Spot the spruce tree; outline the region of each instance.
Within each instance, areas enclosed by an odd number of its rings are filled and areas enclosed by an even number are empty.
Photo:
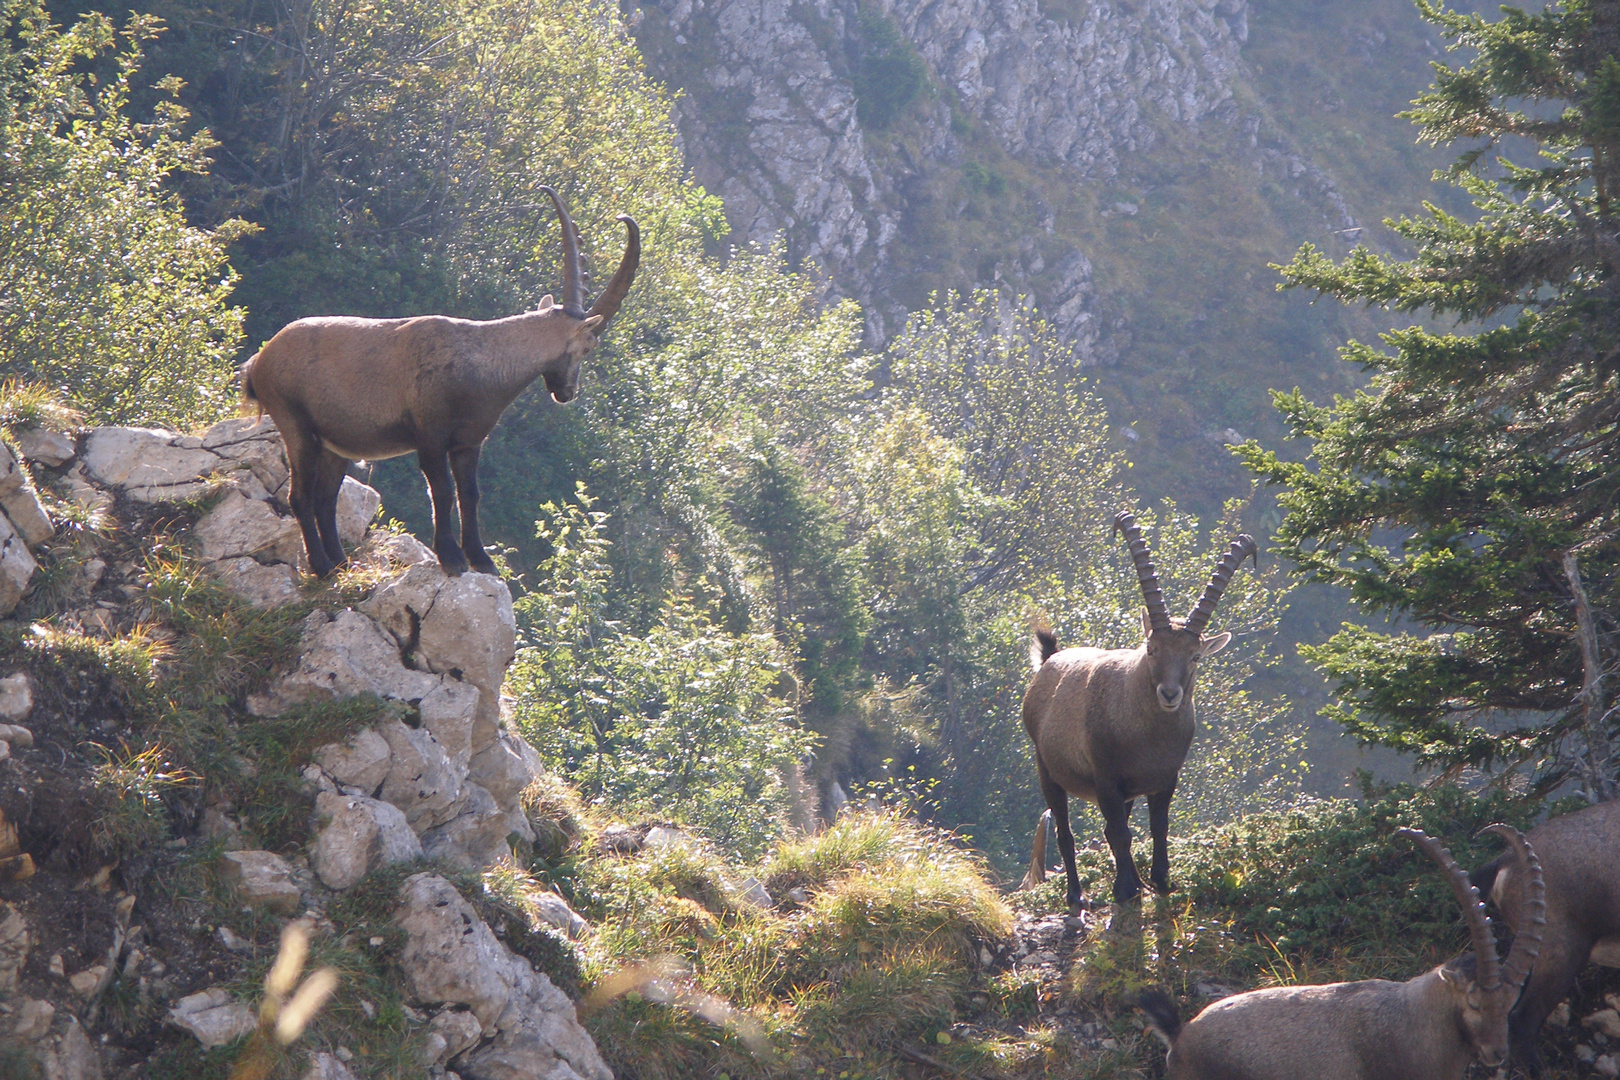
[[[1500,20],[1449,11],[1423,0],[1419,6],[1469,60],[1457,67],[1436,63],[1436,80],[1407,113],[1427,140],[1463,150],[1448,176],[1470,195],[1478,213],[1471,222],[1427,205],[1421,215],[1388,222],[1415,253],[1403,259],[1359,247],[1337,264],[1308,244],[1282,269],[1285,285],[1403,312],[1413,324],[1383,334],[1383,346],[1351,341],[1341,353],[1373,374],[1367,390],[1323,408],[1295,392],[1275,395],[1296,436],[1312,442],[1310,462],[1288,461],[1251,443],[1240,451],[1248,467],[1285,489],[1277,549],[1310,579],[1347,586],[1358,606],[1398,619],[1399,633],[1348,625],[1324,644],[1301,650],[1338,684],[1334,716],[1360,739],[1414,752],[1426,763],[1451,767],[1529,762],[1545,787],[1573,774],[1594,798],[1612,797],[1616,623],[1620,545],[1620,238],[1612,199],[1620,180],[1620,4],[1612,0],[1570,0],[1531,14],[1504,7]]]

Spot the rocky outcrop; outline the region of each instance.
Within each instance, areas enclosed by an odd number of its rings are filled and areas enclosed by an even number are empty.
[[[420,873],[402,883],[394,922],[408,938],[398,960],[413,997],[423,1005],[449,1007],[434,1020],[445,1047],[434,1047],[436,1055],[450,1056],[454,1045],[478,1044],[462,1051],[454,1063],[455,1071],[472,1080],[611,1080],[612,1074],[577,1019],[573,1004],[548,978],[505,948],[462,896],[442,877]]]
[[[836,292],[861,300],[876,344],[894,332],[906,311],[894,288],[913,268],[893,265],[894,244],[932,209],[919,204],[918,193],[969,162],[968,130],[977,125],[1009,155],[1035,167],[1059,170],[1069,183],[1098,184],[1172,132],[1195,130],[1230,101],[1241,69],[1240,45],[1247,37],[1247,0],[1149,0],[1137,4],[1089,3],[1077,18],[1048,17],[1037,0],[810,0],[645,0],[631,18],[653,69],[687,90],[676,106],[681,134],[698,179],[722,197],[735,237],[762,245],[785,233],[791,257],[820,269]],[[1090,265],[1083,251],[1034,232],[1009,237],[995,273],[1020,289],[1035,287],[1042,308],[1067,337],[1089,346]],[[922,64],[939,93],[918,95],[916,122],[902,138],[862,125],[861,93],[882,96],[881,73],[861,70],[863,53],[880,47],[874,17],[887,23]],[[1031,225],[1052,233],[1052,213],[1046,208]]]
[[[306,853],[252,850],[252,838],[218,805],[198,815],[198,836],[225,849],[211,864],[232,904],[281,920],[309,912],[318,920],[333,892],[351,889],[377,868],[427,857],[471,871],[510,858],[512,839],[535,840],[520,797],[542,770],[536,751],[501,722],[499,693],[517,644],[512,599],[504,581],[478,573],[447,577],[428,548],[409,537],[367,531],[380,506],[375,491],[350,479],[340,495],[339,528],[346,546],[377,583],[355,607],[316,608],[304,618],[297,661],[246,702],[258,717],[278,716],[307,704],[370,695],[393,704],[377,722],[315,752],[303,774],[315,833]],[[47,545],[52,532],[34,481],[101,513],[185,500],[203,508],[184,543],[225,588],[264,608],[305,600],[302,535],[285,507],[287,471],[278,435],[266,421],[230,420],[195,436],[150,429],[103,427],[78,436],[17,440],[38,462],[0,450],[0,543],[15,535],[14,565],[27,567],[4,597],[21,598],[33,573],[30,544]],[[611,1076],[562,992],[503,946],[447,882],[418,874],[401,896],[398,922],[410,935],[407,966],[418,1001],[441,1008],[428,1035],[424,1075],[450,1062],[467,1078],[544,1077],[605,1080]],[[101,1060],[73,1017],[63,1020],[60,1006],[44,1001],[18,1018],[47,1074],[87,1079],[99,1075]],[[172,1000],[165,1019],[209,1047],[225,1046],[257,1025],[257,1011],[218,985]],[[133,896],[121,911],[113,949],[78,971],[57,971],[87,1017],[119,974],[145,970],[128,917]],[[0,756],[33,743],[31,732],[15,722],[29,717],[33,693],[27,676],[0,669]],[[0,996],[14,992],[34,944],[22,915],[0,904]],[[572,937],[588,932],[588,926],[558,898],[544,918]],[[308,1066],[310,1076],[348,1076],[337,1056],[315,1055]],[[247,954],[255,947],[222,925],[214,935],[227,951]],[[0,818],[0,859],[8,855],[7,822]]]

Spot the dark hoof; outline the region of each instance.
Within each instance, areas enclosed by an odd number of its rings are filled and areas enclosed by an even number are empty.
[[[1142,892],[1140,883],[1132,883],[1127,885],[1116,884],[1113,890],[1113,898],[1116,903],[1124,903],[1138,900]]]
[[[1152,883],[1154,891],[1161,896],[1167,896],[1172,892],[1173,888],[1172,884],[1167,880],[1154,879]]]
[[[472,572],[498,576],[498,571],[493,561],[488,558],[479,559],[475,557],[469,560],[469,567]]]
[[[1091,902],[1082,896],[1076,895],[1071,895],[1066,898],[1066,903],[1069,913],[1077,915],[1091,910]]]

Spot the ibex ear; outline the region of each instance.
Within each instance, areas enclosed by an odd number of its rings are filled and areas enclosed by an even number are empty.
[[[1142,630],[1145,637],[1151,635],[1152,626],[1150,616],[1145,605],[1141,610],[1141,616]]]
[[[606,320],[606,315],[594,315],[585,319],[582,325],[584,329],[594,334],[599,332]]]
[[[1211,656],[1220,651],[1228,645],[1232,637],[1231,632],[1223,632],[1212,637],[1203,639],[1200,650],[1200,656]]]
[[[546,311],[556,306],[553,295],[551,294],[546,294],[541,299],[536,310],[541,312]]]

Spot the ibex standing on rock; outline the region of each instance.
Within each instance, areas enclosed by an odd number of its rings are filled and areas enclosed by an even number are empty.
[[[1607,802],[1552,819],[1533,829],[1527,837],[1540,854],[1547,887],[1546,927],[1540,954],[1508,1023],[1513,1056],[1534,1075],[1541,1073],[1536,1038],[1546,1017],[1567,996],[1580,970],[1589,962],[1620,968],[1620,802]],[[1524,896],[1517,884],[1520,871],[1499,858],[1474,871],[1469,879],[1495,902],[1504,923],[1516,933],[1525,927]]]
[[[563,225],[563,304],[544,296],[536,311],[485,322],[435,316],[385,320],[342,317],[303,318],[284,327],[241,370],[243,401],[270,414],[285,442],[290,470],[289,503],[300,525],[311,571],[323,577],[346,560],[335,525],[336,499],[349,461],[386,459],[415,451],[432,495],[435,551],[446,572],[496,572],[479,536],[477,466],[482,444],[509,403],[540,376],[555,400],[565,404],[577,395],[581,360],[593,349],[628,293],[640,259],[639,229],[629,216],[619,215],[629,233],[620,266],[594,307],[584,310],[578,235],[556,192],[547,187]],[[454,537],[453,512],[459,499],[461,543]]]
[[[1194,732],[1193,682],[1198,660],[1227,646],[1230,632],[1206,638],[1202,633],[1238,564],[1258,551],[1253,537],[1241,533],[1223,557],[1198,602],[1184,622],[1170,618],[1147,545],[1132,513],[1120,512],[1113,529],[1124,532],[1144,596],[1144,642],[1135,649],[1059,648],[1050,630],[1037,630],[1030,656],[1036,672],[1023,700],[1023,724],[1034,745],[1041,791],[1054,822],[1067,877],[1067,903],[1072,910],[1084,907],[1067,807],[1070,794],[1096,803],[1105,819],[1105,834],[1117,866],[1112,898],[1121,902],[1141,894],[1141,882],[1132,859],[1129,817],[1135,797],[1147,796],[1153,845],[1150,879],[1159,893],[1169,893],[1167,842],[1169,805]],[[1043,816],[1025,886],[1045,880]]]
[[[1315,986],[1276,987],[1236,995],[1213,1003],[1183,1026],[1168,995],[1154,990],[1139,1001],[1152,1026],[1169,1045],[1168,1080],[1461,1080],[1475,1058],[1490,1069],[1500,1065],[1508,1055],[1508,1014],[1537,955],[1542,929],[1545,889],[1535,852],[1518,831],[1500,823],[1486,828],[1511,843],[1525,882],[1524,905],[1528,917],[1505,962],[1498,959],[1492,930],[1477,891],[1443,845],[1417,830],[1401,829],[1398,834],[1410,837],[1441,867],[1464,912],[1475,950],[1404,983],[1376,980]]]

